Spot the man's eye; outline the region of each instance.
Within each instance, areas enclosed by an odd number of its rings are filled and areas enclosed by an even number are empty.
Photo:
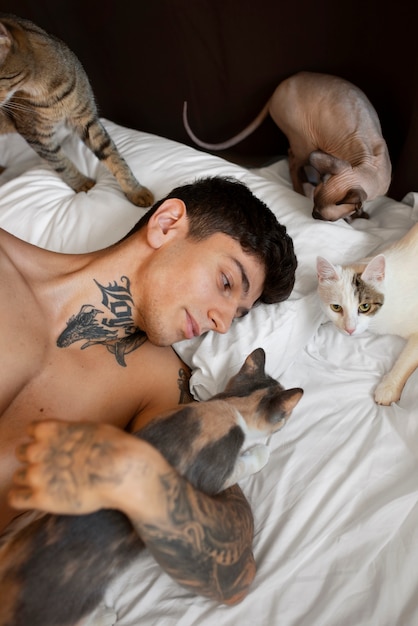
[[[334,312],[341,312],[342,310],[342,306],[338,304],[331,304],[330,307]]]
[[[225,274],[222,274],[222,284],[225,290],[230,290],[231,288],[231,284],[229,280]]]

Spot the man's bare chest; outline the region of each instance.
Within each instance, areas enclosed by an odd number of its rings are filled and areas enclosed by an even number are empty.
[[[77,347],[67,348],[54,347],[46,350],[35,366],[26,367],[24,363],[21,369],[15,364],[16,373],[15,377],[18,382],[20,373],[20,384],[8,385],[9,395],[3,408],[2,422],[8,417],[12,419],[25,422],[37,419],[53,418],[74,421],[93,421],[108,422],[124,428],[140,408],[141,399],[140,370],[132,368],[121,367],[112,356],[101,346],[94,346],[88,351],[82,351]],[[14,395],[10,397],[10,390],[14,390]]]

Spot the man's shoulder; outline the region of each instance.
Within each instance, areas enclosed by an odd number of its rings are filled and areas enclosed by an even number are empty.
[[[154,345],[148,341],[137,350],[133,359],[127,358],[127,368],[131,368],[140,379],[141,387],[141,400],[136,417],[132,424],[132,430],[137,430],[153,417],[177,406],[191,401],[189,390],[190,369],[179,357],[171,347],[162,348]]]

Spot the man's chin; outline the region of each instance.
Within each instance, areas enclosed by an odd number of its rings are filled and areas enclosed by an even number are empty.
[[[166,347],[170,347],[174,344],[185,340],[184,336],[180,336],[171,340],[167,337],[166,336],[162,337],[161,335],[150,335],[149,334],[148,339],[151,343],[157,347],[166,348]]]

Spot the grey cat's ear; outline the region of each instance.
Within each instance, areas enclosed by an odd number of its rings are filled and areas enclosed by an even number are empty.
[[[284,410],[287,418],[291,413],[302,397],[304,392],[302,388],[292,388],[294,389],[289,389],[282,392],[282,403],[281,405],[283,410]]]
[[[361,275],[362,280],[369,282],[381,282],[385,277],[385,258],[383,254],[379,254],[370,261]]]
[[[317,269],[317,275],[319,281],[334,280],[338,280],[339,276],[336,269],[334,265],[326,259],[324,257],[318,256],[316,261]]]
[[[270,416],[268,420],[270,424],[274,424],[273,432],[280,429],[286,422],[290,416],[293,410],[303,396],[304,391],[300,388],[291,388],[293,389],[282,390],[276,390],[275,394],[270,397],[269,402],[268,412]]]
[[[264,373],[265,363],[265,353],[264,349],[260,347],[254,350],[246,359],[240,371],[240,373],[253,376],[256,372],[260,372]]]

